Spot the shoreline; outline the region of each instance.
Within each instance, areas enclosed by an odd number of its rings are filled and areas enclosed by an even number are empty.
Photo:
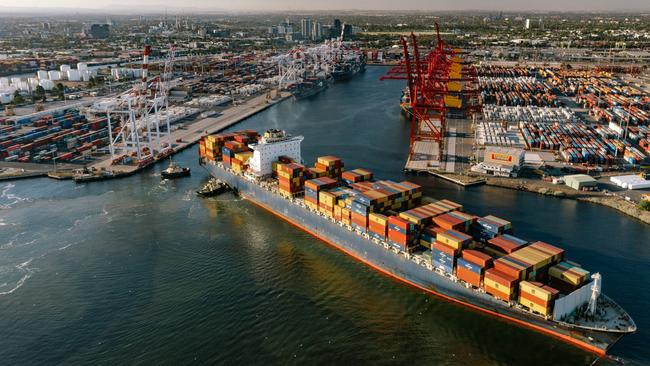
[[[437,172],[434,176],[464,187],[483,184],[494,187],[529,192],[549,197],[569,199],[605,206],[647,224],[650,224],[650,211],[643,211],[637,208],[636,204],[628,201],[617,195],[605,195],[601,192],[577,191],[564,185],[555,185],[544,181],[521,178],[510,178],[490,176],[485,176],[472,174],[468,175],[462,175],[454,173],[446,173]]]
[[[647,224],[650,224],[650,211],[643,211],[637,208],[635,204],[617,195],[604,195],[598,192],[579,192],[565,186],[552,185],[550,188],[546,182],[539,182],[508,178],[491,177],[486,179],[485,184],[490,186],[523,191],[556,198],[573,199],[577,201],[601,205],[610,208]]]
[[[171,155],[174,155],[196,144],[204,133],[214,133],[222,131],[290,98],[291,94],[282,92],[275,99],[267,100],[266,95],[258,95],[241,104],[231,106],[216,116],[197,119],[191,123],[184,129],[178,129],[171,132],[173,144]],[[0,174],[0,181],[7,181],[43,177],[62,180],[71,178],[57,178],[49,175],[52,171],[49,164],[25,163],[16,163],[6,164],[16,169],[9,174]],[[119,176],[112,177],[108,179],[120,178],[135,174],[147,167],[154,165],[164,159],[159,159],[144,167],[130,166],[118,166],[122,169]],[[110,155],[105,155],[98,160],[87,165],[92,168],[101,169],[108,169],[112,168]],[[81,168],[82,165],[76,166],[72,164],[61,164],[61,166],[70,169]],[[0,162],[1,168],[5,162]]]

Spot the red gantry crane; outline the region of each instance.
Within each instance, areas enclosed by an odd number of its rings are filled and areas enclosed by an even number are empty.
[[[409,157],[406,166],[406,170],[420,171],[441,168],[441,163],[444,159],[444,147],[448,115],[466,118],[480,110],[478,81],[475,68],[471,65],[463,63],[457,55],[460,50],[451,50],[441,39],[437,22],[436,25],[437,44],[425,57],[421,57],[417,38],[412,32],[410,36],[412,56],[409,51],[409,43],[405,37],[399,37],[405,54],[401,64],[389,70],[386,75],[382,76],[381,80],[394,79],[407,80],[407,94],[405,110],[409,113],[411,121]]]

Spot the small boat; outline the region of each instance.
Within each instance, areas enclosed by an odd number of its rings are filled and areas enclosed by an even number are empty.
[[[161,177],[164,179],[172,179],[181,177],[185,177],[190,175],[190,168],[187,168],[176,165],[173,161],[170,161],[170,163],[167,169],[166,169],[161,172]]]
[[[225,192],[229,188],[227,184],[216,178],[211,178],[201,189],[196,192],[198,196],[204,197],[208,197],[216,195]]]

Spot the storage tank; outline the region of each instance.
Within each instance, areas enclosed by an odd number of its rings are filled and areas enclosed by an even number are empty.
[[[28,78],[28,83],[30,87],[30,89],[35,89],[39,84],[39,79],[37,78]]]
[[[79,70],[71,69],[67,71],[67,77],[69,81],[80,81],[80,75]]]
[[[41,80],[39,84],[41,86],[47,91],[49,91],[53,89],[54,87],[54,82],[50,80]]]
[[[39,70],[38,72],[37,70],[37,75],[38,79],[43,80],[48,79],[48,72],[44,70]]]
[[[58,71],[48,71],[49,79],[53,81],[57,81],[61,79],[61,73]]]
[[[13,93],[0,93],[0,103],[7,104],[5,103],[10,103],[13,99]]]

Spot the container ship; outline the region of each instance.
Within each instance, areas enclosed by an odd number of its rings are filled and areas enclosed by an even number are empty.
[[[361,72],[365,71],[366,62],[365,57],[361,54],[354,54],[348,56],[344,59],[337,62],[332,66],[331,74],[334,80],[337,81],[349,80],[357,74]]]
[[[255,131],[246,131],[204,136],[199,143],[200,164],[214,177],[229,185],[250,201],[382,273],[446,299],[555,337],[601,356],[624,335],[635,332],[637,328],[632,318],[614,301],[601,292],[602,278],[599,273],[592,273],[566,258],[564,249],[541,241],[531,241],[515,236],[510,222],[492,215],[480,217],[464,211],[463,206],[449,200],[423,196],[422,187],[409,181],[378,180],[366,169],[345,170],[343,160],[334,156],[320,156],[313,167],[304,166],[301,155],[302,136],[292,136],[283,131],[269,130],[260,135]]]
[[[290,90],[296,100],[299,100],[307,98],[317,94],[326,89],[329,85],[330,80],[324,77],[311,77],[313,78],[308,78],[297,84]]]

